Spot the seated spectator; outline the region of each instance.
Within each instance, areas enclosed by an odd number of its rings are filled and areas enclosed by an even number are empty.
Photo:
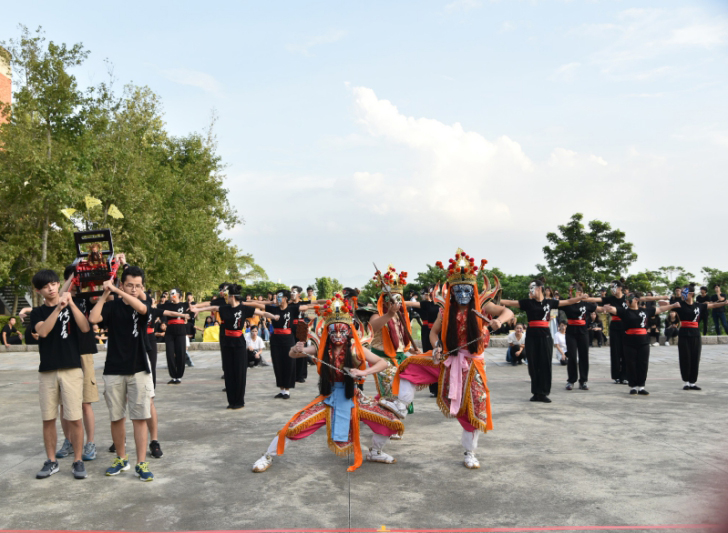
[[[204,327],[204,329],[206,329],[215,325],[215,320],[213,316],[211,315],[210,315],[205,318]]]
[[[508,321],[503,323],[497,331],[492,333],[492,335],[506,335],[515,329],[517,320],[515,316]]]
[[[649,318],[647,323],[648,327],[648,333],[650,337],[654,337],[654,341],[651,346],[659,346],[660,331],[661,325],[661,320],[659,314],[655,314]],[[654,302],[645,302],[648,304],[652,303],[654,307]]]
[[[677,339],[679,331],[680,323],[680,319],[675,311],[671,310],[665,323],[665,332],[666,340],[664,344],[666,346],[677,343]]]
[[[589,317],[587,326],[589,334],[589,340],[590,346],[593,346],[593,341],[596,339],[598,343],[598,347],[602,347],[603,343],[607,342],[604,333],[604,329],[603,324],[596,312],[592,312]]]
[[[259,366],[270,366],[263,358],[262,355],[264,348],[264,343],[262,339],[258,334],[258,326],[256,325],[250,327],[250,333],[245,336],[246,343],[248,366],[250,367]]]
[[[525,337],[524,329],[522,324],[516,324],[514,330],[508,334],[507,340],[509,345],[506,355],[506,361],[515,366],[519,364],[522,364],[526,357],[525,346]]]
[[[9,321],[2,329],[2,333],[1,333],[3,345],[7,348],[11,345],[22,345],[22,338],[20,332],[15,328],[16,322],[16,317],[10,317]]]
[[[93,329],[94,336],[98,344],[105,344],[107,339],[107,338],[104,332],[99,328],[98,324],[93,324],[92,327],[92,331]]]
[[[167,326],[166,322],[159,322],[155,327],[155,337],[157,338],[157,342],[160,343],[164,343],[164,339],[166,332]]]
[[[559,360],[562,366],[565,366],[567,363],[567,354],[566,339],[565,334],[567,325],[564,323],[560,323],[558,327],[558,331],[554,337],[554,346],[556,350],[553,355],[560,359]]]

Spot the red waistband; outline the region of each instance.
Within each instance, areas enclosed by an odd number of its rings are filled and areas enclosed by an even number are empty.
[[[299,320],[300,319],[294,319],[293,322],[294,325],[298,324]]]
[[[183,324],[186,322],[182,319],[168,319],[167,325],[174,325]]]
[[[291,334],[292,332],[293,331],[289,328],[285,329],[274,328],[273,333],[274,334]]]
[[[227,330],[226,328],[225,332],[225,336],[230,337],[240,337],[244,334],[242,330]]]
[[[431,328],[434,326],[434,323],[423,320],[422,322],[423,326],[425,326]]]
[[[612,316],[612,321],[621,321],[621,318],[617,316]]]
[[[699,327],[699,323],[698,322],[688,321],[681,321],[681,327],[690,328],[697,328]]]
[[[643,328],[633,328],[631,329],[627,329],[625,332],[626,335],[647,335],[647,330]]]
[[[578,326],[585,326],[587,321],[583,320],[573,319],[575,320],[567,320],[567,324],[569,325]]]
[[[528,323],[528,327],[541,328],[548,328],[549,326],[549,322],[545,321],[529,321]]]
[[[154,328],[147,328],[146,332],[148,333],[146,334],[153,334],[154,332]]]

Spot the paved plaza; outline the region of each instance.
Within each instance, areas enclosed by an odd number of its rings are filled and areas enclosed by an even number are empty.
[[[70,459],[60,459],[61,471],[47,480],[34,479],[44,460],[37,386],[37,352],[0,354],[0,530],[125,530],[132,531],[289,530],[453,530],[497,528],[562,528],[715,524],[728,506],[728,345],[704,346],[700,380],[703,392],[682,391],[676,346],[652,348],[647,387],[650,397],[628,396],[628,386],[613,384],[609,378],[608,348],[592,349],[590,391],[565,391],[566,368],[555,365],[551,404],[531,403],[527,368],[506,364],[502,347],[487,352],[487,370],[492,399],[494,431],[480,437],[480,471],[463,468],[459,423],[443,417],[426,390],[416,394],[415,413],[407,418],[404,439],[390,444],[385,450],[398,459],[395,465],[365,463],[356,473],[346,472],[350,459],[337,457],[325,445],[325,430],[289,446],[266,473],[253,474],[250,468],[288,418],[317,395],[317,381],[311,366],[309,380],[292,391],[292,400],[277,400],[272,367],[250,370],[244,410],[226,411],[219,351],[192,351],[195,367],[187,370],[182,386],[168,386],[162,352],[156,400],[164,458],[148,460],[156,481],[142,484],[129,471],[113,478],[103,475],[113,458],[106,450],[111,442],[106,403],[95,403],[98,459],[87,463],[88,479],[73,480]],[[105,353],[96,355],[96,377],[101,381]],[[131,424],[127,423],[129,458],[134,463]],[[369,446],[371,434],[363,425],[363,446]],[[374,393],[371,379],[365,384],[365,393]]]

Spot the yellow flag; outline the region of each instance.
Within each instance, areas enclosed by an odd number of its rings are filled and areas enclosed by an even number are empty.
[[[62,209],[61,212],[63,214],[70,220],[72,216],[77,210],[72,208],[68,208],[66,209]]]
[[[98,199],[90,196],[86,196],[85,198],[85,202],[87,209],[98,206],[102,204],[101,200]]]
[[[111,204],[108,209],[108,214],[114,218],[117,219],[124,218],[124,216],[114,204]]]

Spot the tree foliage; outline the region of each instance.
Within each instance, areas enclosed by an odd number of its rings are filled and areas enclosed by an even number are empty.
[[[567,224],[558,226],[558,233],[550,232],[546,237],[550,244],[543,248],[549,271],[557,276],[562,276],[570,281],[578,281],[585,283],[587,290],[592,291],[598,286],[606,283],[612,279],[620,277],[637,258],[637,254],[633,252],[633,244],[625,241],[625,233],[617,229],[612,229],[608,222],[593,220],[588,223],[588,232],[582,222],[584,216],[580,213],[575,213]]]
[[[314,285],[317,299],[331,298],[335,293],[340,292],[343,288],[343,286],[337,279],[328,277],[321,277],[315,279]]]
[[[177,137],[167,133],[160,98],[148,88],[127,85],[119,96],[113,91],[113,79],[82,92],[70,70],[84,62],[89,53],[79,44],[69,47],[46,41],[40,29],[33,35],[24,27],[20,38],[7,44],[18,83],[8,122],[0,127],[0,204],[9,207],[0,214],[0,284],[28,285],[33,273],[40,268],[61,269],[75,258],[72,233],[79,229],[111,228],[116,250],[125,252],[129,262],[144,267],[152,290],[180,286],[197,293],[213,289],[221,280],[240,281],[265,278],[264,270],[221,235],[224,230],[242,222],[228,201],[223,182],[225,168],[218,154],[213,131]],[[101,205],[89,210],[83,202],[86,195],[101,199]],[[123,213],[123,219],[108,216],[112,203]],[[60,210],[74,208],[81,216],[65,217]]]

